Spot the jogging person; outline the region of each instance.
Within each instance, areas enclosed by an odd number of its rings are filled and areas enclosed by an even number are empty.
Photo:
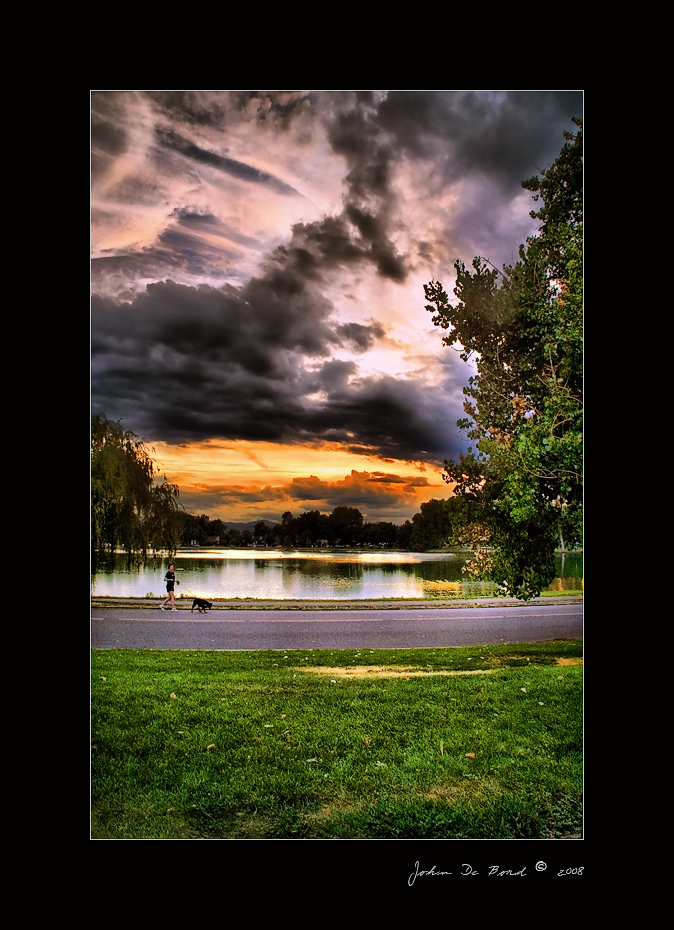
[[[160,607],[160,609],[164,610],[167,603],[170,603],[172,610],[177,610],[174,603],[175,599],[174,590],[174,584],[178,583],[175,576],[174,566],[171,564],[165,576],[164,581],[166,582],[167,596],[164,602]]]

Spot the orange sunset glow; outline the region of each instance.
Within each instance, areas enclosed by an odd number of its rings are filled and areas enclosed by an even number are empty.
[[[224,442],[210,441],[183,447],[155,443],[154,448],[161,471],[180,487],[182,504],[190,512],[207,512],[210,516],[239,523],[276,518],[280,507],[297,513],[307,510],[329,511],[343,502],[359,507],[367,521],[371,513],[397,523],[429,499],[449,497],[451,489],[443,482],[441,469],[421,463],[392,462],[375,456],[355,455],[338,448],[286,446],[272,443]]]

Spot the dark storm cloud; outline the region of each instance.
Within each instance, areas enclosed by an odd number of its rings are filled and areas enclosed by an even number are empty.
[[[392,167],[396,153],[383,138],[378,124],[371,94],[356,94],[354,108],[337,113],[328,123],[328,135],[334,151],[344,156],[349,170],[345,178],[346,186],[343,215],[352,229],[356,230],[362,245],[360,249],[361,256],[372,262],[381,277],[400,283],[404,282],[408,273],[406,256],[398,252],[391,239],[392,223],[397,198],[392,186]]]
[[[187,123],[224,127],[239,120],[252,119],[278,133],[293,132],[293,140],[300,145],[309,141],[311,124],[323,123],[334,151],[345,158],[347,165],[343,210],[313,222],[296,224],[288,241],[269,255],[265,267],[282,267],[287,273],[318,282],[335,269],[371,265],[382,278],[401,283],[407,278],[406,260],[391,240],[392,214],[396,204],[391,168],[397,152],[382,142],[371,93],[283,94],[230,92],[222,95],[220,107],[209,108],[203,95],[160,95],[161,106],[166,113]],[[165,149],[177,152],[194,162],[210,165],[247,182],[272,184],[284,193],[297,193],[294,189],[254,168],[204,149],[173,129],[157,126],[156,133]],[[297,125],[303,117],[302,128]]]
[[[311,224],[297,224],[293,227],[290,241],[276,248],[263,264],[263,268],[273,275],[281,268],[284,274],[295,276],[300,280],[321,281],[327,273],[338,267],[343,267],[363,261],[366,255],[367,248],[353,240],[349,225],[343,216],[332,216]]]
[[[413,157],[437,157],[445,149],[443,173],[446,180],[453,180],[477,172],[494,177],[504,190],[520,192],[522,180],[536,173],[537,168],[545,168],[559,154],[563,130],[569,130],[571,116],[582,116],[583,101],[582,92],[405,92],[395,91],[387,94],[377,108],[377,121],[381,128],[392,134],[398,147]]]
[[[282,267],[288,273],[313,281],[321,281],[338,267],[344,269],[370,263],[382,277],[401,283],[407,274],[403,259],[389,241],[383,212],[376,215],[348,203],[343,213],[311,223],[293,225],[290,241],[276,248],[264,264],[265,268]]]
[[[455,423],[461,409],[459,384],[452,385],[450,380],[435,391],[420,381],[383,376],[376,378],[366,378],[347,383],[343,381],[329,388],[329,397],[326,403],[306,411],[302,426],[309,436],[342,443],[355,450],[358,446],[368,444],[384,457],[411,460],[415,459],[438,462],[458,451]]]
[[[521,182],[552,162],[559,151],[563,131],[569,128],[571,116],[582,114],[582,93],[494,92],[393,92],[377,97],[370,93],[311,95],[311,113],[324,122],[332,148],[347,162],[343,211],[313,223],[295,225],[290,241],[274,253],[273,260],[286,263],[294,272],[316,280],[336,266],[346,267],[369,262],[381,277],[403,284],[416,257],[429,261],[434,247],[425,241],[413,257],[400,252],[393,240],[399,221],[392,169],[403,157],[433,159],[438,192],[464,178],[484,181],[475,196],[457,209],[453,226],[445,230],[444,239],[454,240],[468,262],[479,247],[493,250],[495,261],[504,261],[509,253],[499,245],[504,232],[497,215],[500,208],[522,194]],[[525,216],[520,230],[515,230],[514,250],[533,228]],[[290,102],[288,113],[309,105],[304,98]],[[247,95],[246,102],[259,101],[255,95]],[[503,225],[513,225],[509,217]]]
[[[373,322],[369,325],[365,325],[351,322],[336,327],[336,331],[350,347],[354,351],[358,353],[365,352],[373,346],[377,339],[382,339],[385,335],[385,330],[379,323]]]
[[[243,181],[264,184],[283,194],[298,195],[295,189],[269,174],[261,171],[251,166],[206,150],[200,147],[172,130],[161,127],[156,127],[155,132],[160,145],[178,152],[187,158],[213,167]]]
[[[96,297],[92,303],[92,400],[94,408],[136,424],[134,430],[173,442],[186,442],[214,437],[283,442],[326,441],[343,443],[356,452],[377,451],[391,459],[438,461],[455,451],[454,424],[460,405],[460,378],[453,377],[448,366],[446,383],[434,393],[420,382],[383,377],[359,378],[355,362],[328,358],[335,347],[354,341],[354,330],[330,323],[331,306],[327,301],[279,275],[275,278],[251,281],[244,289],[192,288],[170,282],[152,285],[129,304]],[[376,336],[381,328],[375,323],[356,327],[355,336],[362,341]],[[456,394],[455,403],[448,405],[448,397]]]
[[[419,378],[361,377],[355,362],[332,357],[337,352],[364,353],[384,337],[384,327],[374,319],[338,323],[323,290],[338,271],[350,271],[349,289],[371,268],[382,279],[403,285],[413,268],[450,268],[456,257],[468,262],[479,252],[499,266],[535,228],[526,211],[509,209],[522,192],[521,182],[555,160],[572,116],[582,116],[582,95],[574,93],[396,92],[385,94],[360,93],[172,92],[92,95],[92,177],[103,174],[136,145],[159,170],[136,178],[134,167],[107,174],[109,200],[101,199],[101,223],[113,228],[119,204],[157,204],[176,176],[181,190],[140,246],[111,247],[91,264],[94,290],[126,297],[127,303],[95,296],[92,306],[92,405],[138,432],[172,442],[220,438],[293,442],[337,442],[354,453],[377,452],[388,459],[439,462],[458,453],[457,417],[462,415],[464,370],[450,352],[443,355],[444,381],[431,388]],[[206,167],[264,192],[297,193],[276,177],[225,155],[227,128],[239,123],[305,146],[310,158],[312,133],[321,126],[331,148],[345,163],[342,207],[332,215],[294,225],[281,244],[258,263],[260,242],[241,234],[204,208],[185,206],[184,188],[199,181]],[[456,202],[433,229],[409,228],[410,253],[397,234],[407,221],[402,196],[412,208],[458,190]],[[231,281],[253,264],[258,274],[240,287],[188,287],[171,281],[184,275]],[[412,160],[401,186],[396,188],[396,173],[404,159]],[[132,293],[149,280],[165,279],[137,295]],[[145,134],[137,128],[150,110]]]
[[[384,95],[370,118],[388,138],[394,161],[404,154],[410,158],[431,160],[433,165],[431,183],[438,195],[463,180],[471,185],[470,192],[464,193],[439,241],[423,243],[416,254],[426,262],[449,261],[451,265],[457,257],[468,263],[478,252],[500,265],[516,258],[518,247],[535,228],[525,215],[516,221],[509,211],[509,205],[522,194],[521,182],[549,166],[559,154],[564,131],[572,129],[571,117],[582,116],[583,92],[394,92]],[[451,254],[444,258],[448,247]]]

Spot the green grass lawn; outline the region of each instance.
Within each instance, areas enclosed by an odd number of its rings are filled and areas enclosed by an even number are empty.
[[[412,650],[333,650],[238,652],[105,650],[92,652],[92,837],[100,838],[524,838],[564,836],[581,831],[582,755],[582,642],[561,641],[551,643]]]

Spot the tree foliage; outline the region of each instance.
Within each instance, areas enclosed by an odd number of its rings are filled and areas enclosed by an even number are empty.
[[[459,345],[463,361],[474,356],[477,373],[464,389],[466,418],[457,422],[474,443],[458,463],[445,461],[445,481],[456,482],[455,494],[463,499],[470,517],[458,535],[477,555],[470,568],[477,577],[490,577],[499,584],[502,593],[529,599],[554,579],[554,551],[557,544],[578,545],[582,538],[582,121],[574,119],[578,132],[565,134],[566,142],[552,167],[522,183],[543,206],[529,214],[542,222],[537,234],[519,248],[519,262],[500,271],[478,256],[473,260],[471,272],[459,261],[455,262],[457,304],[452,306],[440,282],[433,281],[424,287],[434,324],[449,332],[442,340],[447,346]]]
[[[165,479],[159,484],[155,482],[156,464],[147,445],[132,432],[124,430],[118,422],[108,420],[102,413],[92,417],[91,444],[91,464],[92,568],[116,549],[123,549],[131,560],[145,559],[149,549],[175,551],[179,541],[179,488]]]
[[[420,505],[420,511],[412,517],[412,529],[408,543],[408,547],[415,551],[426,551],[441,548],[447,543],[452,531],[452,522],[448,506],[448,501],[444,500],[433,499]]]

